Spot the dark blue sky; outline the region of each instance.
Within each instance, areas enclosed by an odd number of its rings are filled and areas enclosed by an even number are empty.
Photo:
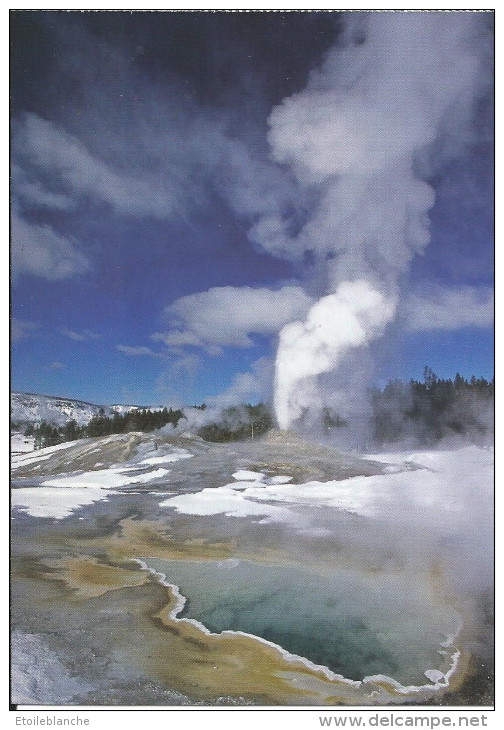
[[[313,217],[323,188],[300,184],[289,164],[279,164],[271,157],[270,114],[285,98],[303,94],[311,75],[343,36],[344,13],[167,13],[14,11],[11,15],[13,337],[12,352],[12,388],[16,390],[68,396],[101,403],[193,403],[227,392],[229,401],[269,397],[278,332],[286,322],[304,317],[312,301],[328,292],[324,260],[307,246],[301,256],[281,250],[254,227],[281,216],[293,239]],[[441,376],[493,374],[493,336],[490,299],[493,282],[493,156],[491,71],[464,117],[462,134],[450,132],[449,155],[442,137],[418,158],[418,174],[432,186],[437,197],[430,211],[431,242],[400,277],[404,305],[382,341],[374,343],[377,383],[392,377],[420,377],[427,363]]]

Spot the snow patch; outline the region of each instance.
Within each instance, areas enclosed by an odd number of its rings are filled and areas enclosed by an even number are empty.
[[[404,455],[381,454],[380,459],[387,463],[403,464],[403,468],[391,473],[369,476],[361,476],[325,482],[313,481],[302,484],[289,484],[290,477],[273,477],[267,480],[262,473],[238,471],[232,476],[241,480],[216,488],[208,488],[196,493],[186,494],[161,502],[162,507],[175,507],[179,512],[204,515],[227,514],[235,516],[262,515],[271,520],[280,520],[299,525],[299,508],[321,508],[347,511],[368,517],[377,517],[384,520],[403,519],[406,523],[424,519],[425,509],[429,509],[430,519],[442,525],[459,526],[473,515],[476,501],[488,510],[491,503],[493,476],[493,459],[490,450],[476,447],[467,447],[453,451],[427,452]],[[417,465],[418,469],[411,469],[411,462]],[[282,508],[277,507],[274,503],[282,503]]]
[[[62,488],[66,487],[75,488],[90,488],[109,489],[127,486],[131,484],[146,483],[166,476],[169,472],[169,470],[161,468],[148,472],[135,475],[124,473],[125,469],[117,468],[97,470],[62,476],[56,476],[42,482],[42,487],[49,487]]]
[[[292,481],[293,477],[289,476],[279,475],[270,478],[269,481],[270,484],[286,484]]]
[[[11,452],[13,455],[22,453],[26,453],[34,451],[35,445],[33,436],[25,436],[24,434],[15,432],[11,436]]]
[[[75,510],[101,500],[106,500],[110,496],[118,493],[114,489],[148,483],[164,478],[169,473],[168,469],[160,468],[138,474],[131,474],[125,469],[115,468],[76,473],[49,478],[42,482],[41,486],[16,488],[12,490],[12,506],[16,507],[34,517],[43,517],[57,519],[62,519],[68,516]]]
[[[17,454],[12,454],[11,469],[14,470],[22,467],[28,465],[49,459],[52,453],[69,448],[83,442],[85,440],[80,440],[78,441],[66,442],[27,453]]]
[[[29,487],[12,490],[11,502],[13,507],[17,508],[33,517],[60,519],[67,517],[75,510],[101,500],[105,500],[113,493],[97,487],[91,488],[62,487],[57,489],[44,487]]]
[[[231,475],[235,480],[242,481],[264,481],[265,476],[262,472],[258,472],[246,470],[239,470]]]
[[[190,453],[184,449],[176,449],[172,452],[167,454],[163,454],[158,456],[154,456],[143,459],[138,463],[142,464],[151,465],[167,463],[173,463],[185,459],[192,458],[193,454]]]
[[[266,521],[289,522],[291,516],[288,509],[260,503],[259,501],[252,501],[243,497],[243,493],[236,490],[246,490],[250,483],[244,482],[226,485],[218,488],[207,488],[195,494],[180,495],[160,502],[160,507],[174,507],[181,513],[193,515],[212,515],[223,514],[230,517],[247,517],[252,516],[261,517]]]

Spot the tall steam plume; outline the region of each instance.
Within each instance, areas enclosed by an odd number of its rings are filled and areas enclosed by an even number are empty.
[[[270,253],[302,261],[308,257],[324,275],[323,296],[312,306],[305,320],[288,323],[281,331],[276,361],[275,406],[279,427],[288,428],[309,409],[319,410],[326,403],[319,379],[325,373],[339,372],[349,357],[361,351],[374,339],[381,336],[395,315],[400,292],[414,254],[421,254],[430,241],[428,214],[434,203],[434,191],[416,172],[433,152],[446,158],[461,152],[461,140],[471,118],[472,108],[481,91],[482,67],[487,55],[486,20],[480,13],[395,12],[350,15],[343,38],[301,92],[284,100],[271,114],[269,140],[273,159],[291,168],[301,188],[318,200],[314,211],[294,235],[291,222],[274,215],[262,216],[250,235]]]

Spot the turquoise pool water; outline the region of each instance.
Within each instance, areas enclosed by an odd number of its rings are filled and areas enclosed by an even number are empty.
[[[427,670],[446,670],[452,651],[442,645],[457,632],[459,618],[454,610],[437,600],[426,583],[418,578],[390,573],[368,574],[353,570],[318,571],[301,567],[269,566],[236,560],[209,562],[175,561],[141,558],[150,569],[165,575],[167,583],[176,584],[187,602],[178,617],[196,619],[213,632],[228,630],[242,631],[265,639],[349,679],[360,680],[367,676],[379,674],[391,677],[405,685],[421,685],[430,683],[423,672]]]

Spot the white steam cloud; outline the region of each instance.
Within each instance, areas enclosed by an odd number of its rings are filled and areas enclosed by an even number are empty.
[[[302,262],[308,255],[325,274],[325,296],[311,308],[305,321],[287,324],[281,331],[276,363],[276,412],[279,425],[288,429],[307,409],[320,408],[324,398],[319,388],[318,375],[336,370],[350,351],[382,335],[388,322],[394,318],[399,291],[414,255],[422,253],[430,241],[428,214],[434,203],[434,190],[417,175],[418,162],[435,146],[437,155],[455,155],[471,117],[472,107],[482,89],[487,48],[482,17],[471,13],[398,13],[351,15],[341,44],[329,54],[320,70],[313,73],[306,88],[272,110],[269,137],[273,159],[290,167],[302,189],[316,192],[319,202],[311,216],[294,236],[291,222],[274,215],[262,215],[250,233],[254,240],[271,253]]]
[[[348,349],[364,345],[370,339],[381,334],[384,327],[395,312],[395,298],[385,297],[377,290],[370,287],[366,281],[342,283],[336,293],[322,298],[310,309],[305,322],[297,321],[287,325],[281,330],[275,376],[275,411],[280,428],[288,428],[293,421],[301,417],[305,408],[313,405],[317,398],[314,377],[335,369]]]

